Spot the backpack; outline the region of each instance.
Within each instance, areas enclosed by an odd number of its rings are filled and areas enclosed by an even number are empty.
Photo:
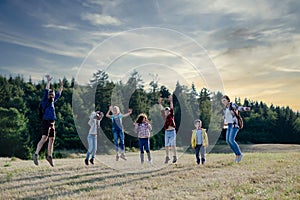
[[[42,105],[42,104],[40,101],[38,109],[39,113],[39,119],[42,120],[43,120],[43,116],[46,109],[49,105],[51,103],[48,102],[43,110]]]
[[[237,119],[239,128],[240,129],[244,128],[243,127],[243,120],[241,116],[239,111],[234,110],[232,106],[232,103],[230,103],[230,107],[229,110],[232,110]]]

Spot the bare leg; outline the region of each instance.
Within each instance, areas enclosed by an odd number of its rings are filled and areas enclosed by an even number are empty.
[[[176,156],[176,146],[172,146],[173,152],[173,156]]]
[[[169,156],[169,146],[164,147],[166,148],[166,153],[165,164],[167,164],[170,159]]]
[[[177,161],[176,150],[176,146],[172,146],[173,154],[173,161],[171,162],[176,163]]]
[[[166,156],[169,157],[169,146],[164,147],[166,148]]]
[[[48,146],[48,156],[52,156],[53,152],[53,148],[54,144],[53,146],[55,138],[54,137],[50,137],[49,139]]]
[[[43,135],[42,136],[42,137],[38,144],[37,145],[36,152],[34,153],[38,155],[39,153],[39,152],[43,146],[46,141],[47,141],[48,137],[49,136]]]
[[[49,137],[48,148],[48,157],[47,155],[46,159],[52,167],[54,167],[52,155],[53,151],[53,147],[54,141],[55,140],[54,137]]]

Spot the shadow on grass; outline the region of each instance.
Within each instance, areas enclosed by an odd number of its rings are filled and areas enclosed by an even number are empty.
[[[163,177],[171,175],[181,171],[190,170],[186,168],[177,168],[176,170],[168,171],[162,171],[161,169],[153,170],[154,171],[139,172],[121,173],[119,172],[115,174],[111,174],[103,176],[101,176],[105,173],[98,173],[90,174],[87,176],[92,176],[87,180],[81,180],[81,178],[87,175],[83,174],[73,176],[64,178],[56,181],[60,183],[54,186],[55,188],[59,188],[67,185],[71,185],[76,187],[80,187],[79,189],[64,191],[66,192],[51,194],[46,194],[44,193],[40,195],[31,196],[30,198],[46,199],[50,198],[51,199],[57,197],[63,198],[64,196],[68,196],[71,192],[72,195],[81,193],[82,192],[87,192],[95,190],[104,189],[115,186],[118,187],[123,186],[127,184],[133,184],[136,182],[146,180],[150,178],[161,177],[163,180]],[[98,183],[103,181],[102,185],[88,186],[83,187],[81,186],[88,183],[92,185],[97,182]],[[46,184],[44,187],[36,188],[38,190],[42,191],[47,189],[48,187]],[[66,182],[62,183],[63,180],[69,180]],[[116,172],[112,170],[110,173]],[[109,184],[106,182],[111,182]]]
[[[45,199],[59,197],[66,197],[72,194],[80,193],[84,191],[87,192],[98,189],[103,189],[116,186],[121,186],[125,184],[129,184],[148,179],[152,177],[165,177],[180,171],[191,170],[186,167],[184,168],[179,164],[167,166],[162,169],[144,169],[148,171],[130,172],[125,173],[102,165],[89,167],[82,167],[70,166],[62,168],[52,168],[48,169],[42,168],[37,168],[37,171],[22,172],[22,174],[13,171],[12,173],[15,173],[9,181],[1,179],[1,190],[5,191],[9,194],[13,195],[17,190],[17,193],[21,194],[21,198]],[[47,193],[43,191],[49,191],[49,189],[54,192]],[[81,185],[89,185],[83,187]],[[69,185],[71,189],[68,189]],[[29,192],[31,191],[37,191],[35,192]]]
[[[12,184],[16,186],[7,187],[2,189],[10,189],[10,190],[14,189],[18,189],[29,186],[32,186],[35,181],[37,180],[41,182],[43,182],[42,180],[50,178],[52,182],[61,181],[72,179],[74,179],[91,176],[99,175],[109,173],[113,170],[109,169],[101,169],[101,171],[93,172],[85,172],[84,174],[76,175],[72,175],[68,176],[71,172],[66,174],[66,171],[62,171],[61,173],[53,173],[37,175],[29,174],[25,177],[19,178],[13,178],[9,181],[11,182],[15,182],[17,184]],[[8,181],[2,180],[1,179],[0,183],[3,184],[7,182]],[[27,183],[20,184],[20,182],[22,182],[24,181]],[[38,185],[38,183],[36,187],[40,187]],[[61,177],[64,176],[63,178]]]

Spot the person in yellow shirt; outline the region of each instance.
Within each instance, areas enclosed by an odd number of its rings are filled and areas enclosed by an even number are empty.
[[[201,162],[202,166],[204,164],[206,160],[205,156],[206,152],[206,148],[208,145],[208,137],[206,131],[206,129],[202,128],[202,122],[200,119],[196,119],[194,122],[195,129],[193,131],[192,129],[191,145],[193,149],[195,149],[196,162],[199,166],[200,162],[199,152],[201,155]]]

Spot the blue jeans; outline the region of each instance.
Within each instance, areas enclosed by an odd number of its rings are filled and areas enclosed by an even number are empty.
[[[239,156],[241,155],[241,151],[239,147],[239,146],[235,140],[235,138],[239,130],[239,128],[233,126],[233,124],[228,124],[228,128],[226,134],[226,141],[234,153],[238,156]]]
[[[121,150],[123,154],[124,152],[124,132],[121,130],[119,130],[113,129],[114,143],[115,149],[118,154],[119,145],[120,147]],[[120,142],[117,141],[120,140]]]
[[[91,153],[92,155],[92,159],[94,159],[97,149],[97,135],[95,135],[89,134],[87,138],[88,142],[88,151],[86,155],[86,159],[89,159]]]
[[[150,152],[150,145],[149,138],[139,138],[139,142],[140,152],[143,153],[144,153],[144,149],[147,153]]]

